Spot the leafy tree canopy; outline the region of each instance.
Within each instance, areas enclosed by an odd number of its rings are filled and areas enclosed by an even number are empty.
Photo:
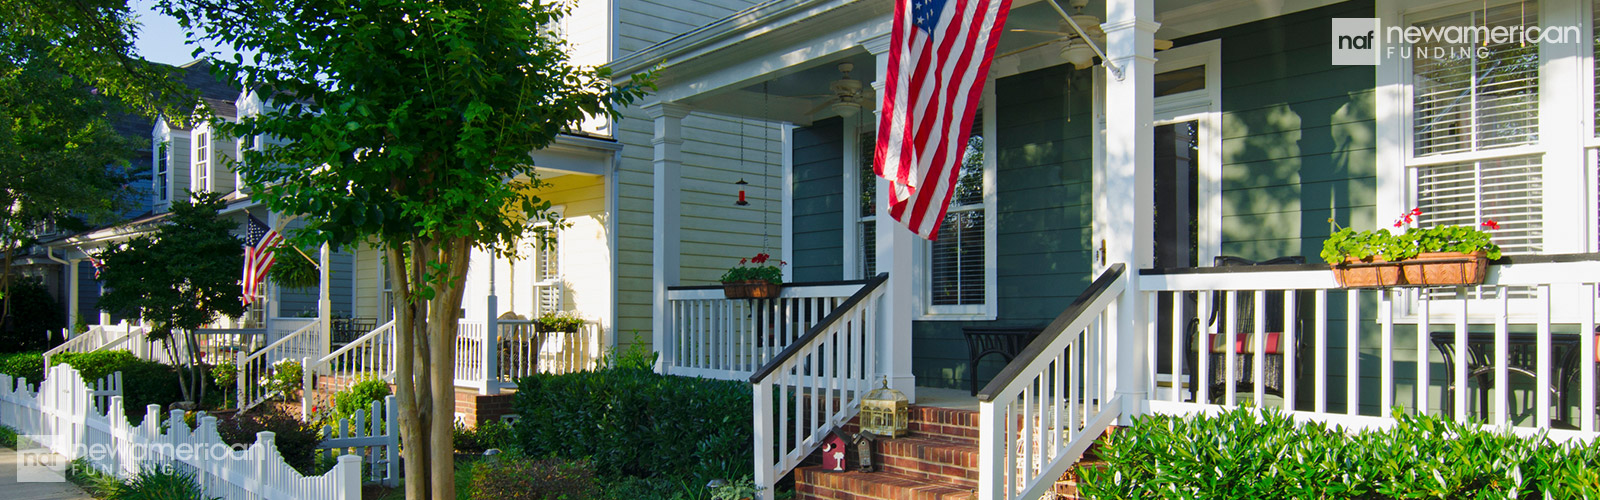
[[[209,193],[198,196],[193,202],[179,201],[172,205],[171,214],[152,235],[136,237],[123,245],[103,252],[99,257],[104,263],[101,279],[107,289],[98,302],[102,309],[130,316],[138,316],[152,325],[151,337],[166,338],[176,330],[193,330],[224,316],[238,317],[245,312],[240,281],[243,259],[242,241],[231,234],[238,224],[217,215],[225,205],[218,194]]]
[[[197,94],[181,83],[177,68],[142,60],[135,52],[134,43],[138,25],[128,0],[0,0],[0,45],[0,57],[13,60],[37,57],[40,53],[30,50],[16,51],[17,46],[34,41],[42,42],[47,49],[45,54],[60,66],[62,72],[90,85],[128,105],[132,109],[146,116],[164,115],[186,127],[196,110]],[[196,0],[193,4],[211,4]]]

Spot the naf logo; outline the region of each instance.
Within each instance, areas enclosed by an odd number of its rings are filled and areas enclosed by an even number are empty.
[[[1331,61],[1332,65],[1378,65],[1379,51],[1381,29],[1378,18],[1333,18],[1332,22]]]

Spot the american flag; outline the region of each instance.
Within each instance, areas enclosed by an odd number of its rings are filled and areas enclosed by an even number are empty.
[[[105,268],[104,261],[89,255],[88,259],[91,263],[94,270],[95,279],[100,279],[102,273]]]
[[[951,199],[973,119],[981,97],[990,62],[1012,1],[1008,0],[897,0],[876,151],[875,174],[891,182],[888,213],[921,237],[934,241]]]
[[[257,294],[257,286],[266,279],[268,271],[274,262],[274,249],[282,240],[281,234],[252,215],[249,215],[246,229],[245,254],[243,273],[243,300],[245,304],[251,304]]]

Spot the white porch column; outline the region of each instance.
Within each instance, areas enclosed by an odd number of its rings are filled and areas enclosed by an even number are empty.
[[[319,254],[320,280],[318,308],[319,312],[319,320],[321,324],[321,356],[325,356],[331,353],[331,303],[330,290],[331,286],[330,253],[330,246],[326,243],[322,243]]]
[[[80,272],[79,267],[83,259],[70,259],[68,262],[69,274],[67,290],[69,313],[69,317],[67,323],[67,330],[69,338],[78,334],[75,330],[77,321],[80,314],[79,287]]]
[[[1117,110],[1106,115],[1104,194],[1107,200],[1128,200],[1117,204],[1104,216],[1106,261],[1127,263],[1128,285],[1116,308],[1117,333],[1110,339],[1110,360],[1116,364],[1107,382],[1111,390],[1123,397],[1125,417],[1137,413],[1147,385],[1144,378],[1148,375],[1145,326],[1147,322],[1136,278],[1138,270],[1150,266],[1153,258],[1153,161],[1154,157],[1153,120],[1154,33],[1159,27],[1153,16],[1153,2],[1149,0],[1109,0],[1107,21],[1103,26],[1107,35],[1106,51],[1110,64],[1105,72],[1106,110]],[[1120,68],[1120,74],[1110,67]]]
[[[911,402],[916,402],[915,379],[912,370],[912,318],[917,306],[913,299],[913,253],[920,242],[911,231],[888,214],[889,184],[885,179],[877,179],[875,217],[877,272],[888,272],[884,295],[878,309],[878,349],[881,375],[887,375],[891,387],[904,393]],[[882,95],[886,83],[881,78],[887,75],[890,35],[885,34],[862,42],[864,47],[876,57],[876,74],[880,79],[872,84],[877,95]],[[874,117],[881,113],[880,99]]]
[[[484,363],[484,383],[478,393],[486,395],[493,395],[500,394],[500,386],[497,377],[499,372],[498,347],[499,340],[498,309],[498,298],[496,294],[496,270],[498,259],[491,250],[488,261],[489,271],[489,292],[486,300],[485,317],[485,339],[481,346]],[[510,273],[513,277],[512,287],[514,291],[514,270]]]
[[[663,370],[671,364],[668,336],[667,307],[667,287],[680,284],[680,222],[681,192],[680,188],[682,136],[681,121],[689,112],[689,107],[669,102],[655,102],[642,107],[654,123],[653,148],[654,175],[653,180],[653,218],[654,236],[652,242],[653,311],[652,318],[652,348],[662,354],[657,370]]]

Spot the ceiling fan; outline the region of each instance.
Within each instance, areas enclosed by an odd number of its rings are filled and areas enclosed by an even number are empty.
[[[851,73],[854,68],[854,63],[839,63],[837,68],[841,74],[841,78],[833,81],[829,85],[830,94],[819,94],[805,97],[826,97],[824,101],[807,111],[807,115],[814,115],[825,110],[830,110],[842,117],[848,118],[859,113],[864,105],[870,105],[872,101],[872,93],[870,89],[865,87],[861,81],[851,78]]]
[[[1099,18],[1085,12],[1089,0],[1069,0],[1073,13],[1069,16],[1051,0],[1046,0],[1064,17],[1058,24],[1058,31],[1023,29],[1010,29],[1009,32],[1033,33],[1055,35],[1055,38],[997,55],[996,59],[1054,44],[1060,44],[1059,55],[1078,69],[1084,69],[1094,65],[1094,57],[1098,55],[1095,47],[1103,47],[1107,39]],[[1171,41],[1157,39],[1155,43],[1155,50],[1168,50],[1174,45]]]

